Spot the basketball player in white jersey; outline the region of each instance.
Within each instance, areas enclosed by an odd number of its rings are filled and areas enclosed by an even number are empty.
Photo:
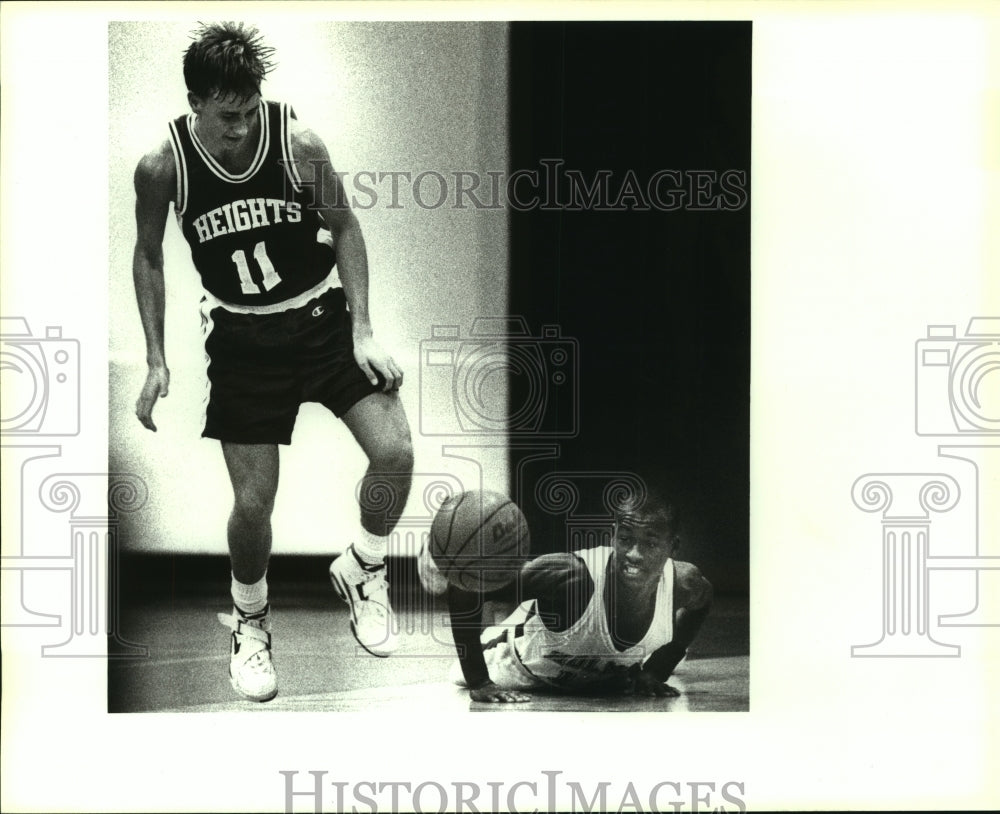
[[[532,690],[595,694],[619,693],[643,696],[675,696],[677,691],[665,683],[688,649],[709,611],[713,595],[712,586],[695,565],[673,559],[678,543],[674,508],[654,494],[624,502],[615,515],[612,545],[561,554],[545,554],[525,564],[516,582],[506,589],[478,595],[447,585],[448,602],[460,668],[453,677],[460,684],[469,688],[472,700],[491,702],[528,702]],[[514,593],[520,603],[502,624],[485,628],[480,623],[485,599],[508,599]],[[433,591],[432,561],[422,552],[424,585]],[[437,591],[444,587],[437,573]]]
[[[164,276],[162,242],[169,209],[173,208],[205,290],[202,306],[210,394],[202,436],[220,440],[235,499],[228,525],[233,613],[218,616],[231,629],[230,676],[234,689],[247,698],[266,702],[278,692],[272,657],[267,575],[271,544],[271,516],[278,483],[279,444],[289,444],[300,403],[319,402],[344,421],[370,461],[361,485],[360,534],[329,567],[333,586],[350,607],[351,629],[360,644],[375,656],[388,656],[397,646],[385,574],[386,541],[409,493],[413,455],[408,422],[397,394],[404,373],[373,337],[368,307],[369,274],[364,237],[320,137],[297,122],[289,105],[263,101],[259,90],[273,55],[253,28],[227,23],[201,27],[184,56],[183,69],[191,112],[170,122],[165,141],[142,158],[135,172],[137,239],[133,264],[134,281],[147,350],[148,375],[136,405],[137,419],[154,432],[153,407],[169,390],[169,372],[164,352]],[[390,496],[390,506],[366,506],[366,495]]]

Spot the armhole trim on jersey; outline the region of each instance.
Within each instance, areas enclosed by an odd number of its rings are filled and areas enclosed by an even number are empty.
[[[668,643],[673,641],[674,633],[674,613],[676,578],[676,570],[673,557],[666,560],[660,589],[664,594],[663,598],[664,606],[662,619],[663,629],[662,634],[666,639]]]
[[[301,192],[303,184],[293,157],[291,139],[291,129],[289,125],[289,119],[294,118],[294,114],[289,103],[281,103],[280,130],[282,157],[286,173],[293,186],[294,192]]]
[[[188,184],[186,163],[179,135],[177,131],[175,122],[171,121],[169,127],[171,148],[173,153],[177,180],[177,187],[175,205],[175,212],[178,217],[182,216],[186,209]]]

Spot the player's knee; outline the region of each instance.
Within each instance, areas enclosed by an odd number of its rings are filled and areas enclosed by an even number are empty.
[[[408,473],[412,473],[414,462],[414,456],[412,443],[408,434],[400,439],[396,446],[396,450],[395,454],[397,459],[396,471]]]
[[[242,519],[252,522],[259,522],[269,520],[274,504],[274,495],[265,493],[252,488],[235,489],[235,499],[234,512]]]
[[[412,443],[409,434],[400,436],[388,437],[378,446],[373,455],[371,463],[373,468],[383,472],[409,475],[412,471],[414,462]]]

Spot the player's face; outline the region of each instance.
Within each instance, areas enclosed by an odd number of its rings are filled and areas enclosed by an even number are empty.
[[[614,552],[614,572],[619,584],[635,589],[654,586],[659,580],[667,559],[672,555],[674,546],[669,526],[661,519],[633,515],[622,517],[616,525],[613,542]]]
[[[235,151],[258,133],[258,127],[260,95],[256,93],[249,97],[240,97],[235,95],[199,97],[190,93],[189,98],[192,109],[197,116],[196,128],[198,136],[208,149],[226,152]]]

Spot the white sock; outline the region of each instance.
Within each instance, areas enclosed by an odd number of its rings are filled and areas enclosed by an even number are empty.
[[[387,551],[389,536],[376,536],[362,526],[360,540],[354,544],[355,551],[362,562],[368,565],[378,565],[384,562]]]
[[[234,603],[243,614],[250,615],[262,612],[268,605],[268,588],[265,574],[261,579],[252,584],[246,584],[239,582],[233,575],[231,583],[231,593]]]

